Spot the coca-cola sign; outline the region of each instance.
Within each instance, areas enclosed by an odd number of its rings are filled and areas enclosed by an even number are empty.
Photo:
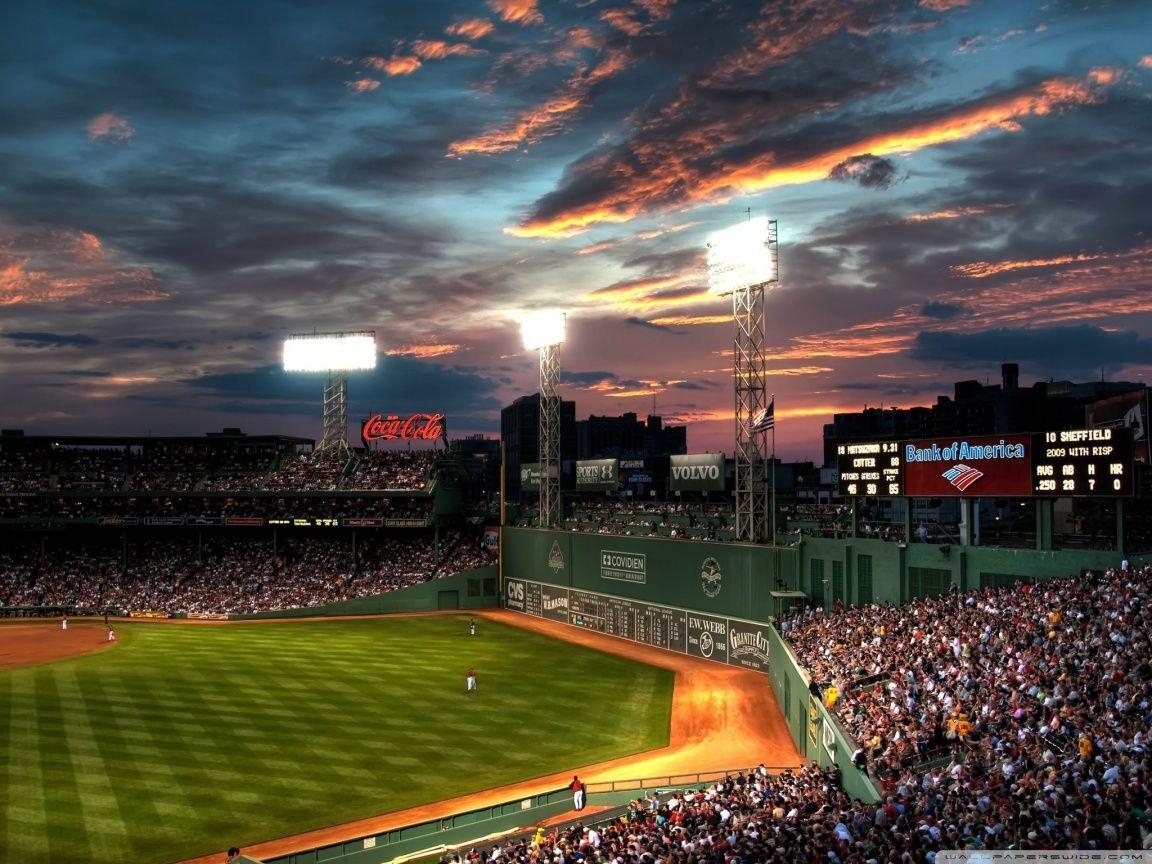
[[[372,441],[387,440],[437,440],[444,436],[445,414],[415,413],[405,417],[393,414],[387,415],[375,414],[363,421],[361,433],[362,439],[366,446]]]

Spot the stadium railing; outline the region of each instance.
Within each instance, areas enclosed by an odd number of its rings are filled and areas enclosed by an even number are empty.
[[[259,859],[266,864],[318,864],[323,861],[338,864],[381,864],[403,858],[417,858],[438,853],[446,849],[472,845],[510,834],[572,810],[572,794],[567,786],[468,811],[280,856]],[[629,802],[640,792],[656,791],[665,792],[695,788],[741,774],[747,775],[756,771],[756,766],[723,770],[587,783],[587,804],[608,806]],[[786,769],[778,766],[766,766],[769,773],[778,773]],[[595,815],[590,813],[583,821],[595,821]]]

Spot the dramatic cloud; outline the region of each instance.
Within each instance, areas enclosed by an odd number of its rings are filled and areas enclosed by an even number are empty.
[[[477,153],[490,154],[513,150],[523,146],[533,144],[563,131],[573,116],[587,107],[593,89],[602,82],[620,73],[628,64],[622,52],[612,52],[592,69],[579,71],[569,79],[555,95],[542,104],[527,109],[513,122],[496,127],[474,138],[452,142],[448,149],[449,155],[458,156]]]
[[[168,296],[157,287],[159,281],[153,271],[145,267],[125,266],[117,250],[107,248],[95,234],[68,229],[32,228],[0,224],[0,306],[70,302],[91,303],[124,303],[159,300]]]
[[[959,105],[878,119],[884,130],[861,136],[853,143],[821,149],[821,137],[813,136],[811,151],[784,156],[784,142],[762,141],[759,147],[744,146],[744,155],[735,159],[716,143],[731,140],[723,129],[705,129],[707,134],[667,139],[660,134],[659,124],[622,146],[587,157],[570,168],[559,188],[539,200],[526,220],[507,230],[515,236],[563,236],[583,231],[595,224],[627,222],[646,212],[697,203],[722,201],[741,194],[824,179],[838,165],[864,152],[876,157],[913,152],[970,138],[990,131],[1017,132],[1029,117],[1042,117],[1104,100],[1104,90],[1088,81],[1063,76]]]
[[[888,189],[896,180],[896,165],[889,159],[876,157],[872,153],[850,157],[834,166],[828,174],[831,179],[854,182],[866,188]]]

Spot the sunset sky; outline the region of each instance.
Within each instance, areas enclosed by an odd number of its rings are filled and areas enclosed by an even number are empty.
[[[377,371],[351,375],[349,415],[444,411],[450,436],[499,433],[499,407],[537,389],[537,357],[522,350],[517,321],[525,310],[556,306],[568,311],[568,339],[560,351],[562,397],[576,401],[577,415],[656,412],[689,426],[689,451],[732,450],[731,301],[706,293],[705,238],[752,215],[779,220],[781,281],[767,299],[769,389],[777,395],[777,455],[819,460],[821,428],[837,412],[931,404],[958,379],[998,382],[1001,362],[1019,362],[1023,385],[1042,379],[1152,381],[1152,17],[1146,0],[801,0],[760,4],[743,0],[427,0],[244,0],[2,0],[0,25],[0,425],[34,434],[200,434],[235,425],[247,432],[321,436],[321,377],[280,372],[280,342],[293,331],[375,329],[381,356]]]

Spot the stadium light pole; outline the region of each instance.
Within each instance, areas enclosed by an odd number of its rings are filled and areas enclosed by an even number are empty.
[[[376,366],[375,331],[348,331],[330,333],[290,334],[283,344],[283,369],[288,372],[323,372],[327,374],[323,397],[323,436],[317,452],[348,455],[346,397],[348,372],[372,369]]]
[[[773,464],[772,502],[768,500],[765,466],[767,459],[766,434],[771,429],[775,442],[774,405],[767,393],[764,349],[765,289],[778,283],[777,222],[766,217],[759,217],[712,234],[707,241],[709,290],[719,296],[732,295],[735,328],[733,367],[735,414],[735,484],[736,538],[746,542],[764,542],[768,537],[775,546],[775,489]]]
[[[557,390],[559,382],[559,368],[558,349],[565,339],[565,314],[558,310],[546,310],[525,315],[521,323],[521,331],[525,349],[539,351],[539,389],[540,395],[538,444],[541,471],[539,527],[554,528],[559,525],[561,516],[560,467],[561,448],[560,399]]]

